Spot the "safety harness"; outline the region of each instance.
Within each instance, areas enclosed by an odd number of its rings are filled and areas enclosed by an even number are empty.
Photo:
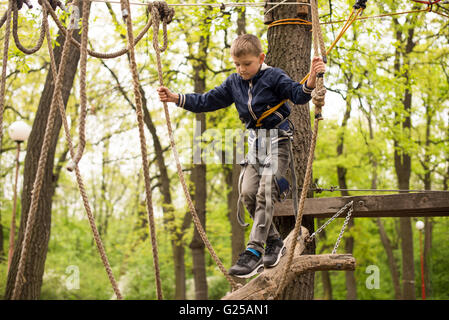
[[[239,194],[237,206],[237,219],[240,225],[244,227],[250,226],[245,222],[244,215],[241,210],[242,194],[242,184],[244,175],[248,165],[253,165],[258,173],[261,166],[265,168],[272,166],[272,160],[273,149],[277,148],[280,141],[287,141],[290,161],[289,165],[291,176],[291,189],[288,181],[277,169],[275,173],[268,174],[261,178],[265,178],[265,197],[266,203],[265,208],[265,212],[270,212],[273,206],[272,199],[272,181],[274,180],[275,185],[279,193],[279,201],[281,202],[285,200],[289,192],[292,192],[293,206],[293,212],[296,217],[297,210],[297,190],[296,177],[293,158],[293,149],[292,145],[294,125],[287,118],[282,121],[273,129],[250,129],[248,139],[248,152],[246,157],[240,164],[242,168],[239,178],[238,185],[238,190]],[[284,103],[284,101],[278,105],[268,110],[270,113],[265,112],[258,121],[265,115],[265,117],[272,113]],[[290,128],[286,131],[278,128],[287,120]],[[266,155],[264,161],[259,161],[260,150],[266,150]],[[266,222],[262,227],[268,226]]]

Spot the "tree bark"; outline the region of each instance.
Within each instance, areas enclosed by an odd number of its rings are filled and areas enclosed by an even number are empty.
[[[311,30],[310,26],[300,25],[284,25],[276,27],[269,28],[267,36],[268,40],[268,50],[266,60],[266,64],[283,69],[292,79],[299,81],[308,73],[310,66],[311,42]],[[293,105],[290,118],[295,128],[293,135],[293,143],[294,163],[297,179],[297,185],[302,186],[305,174],[307,163],[307,158],[310,146],[311,132],[310,111],[308,105]],[[284,292],[284,299],[304,299],[309,300],[313,299],[314,293],[314,272],[307,272],[296,277],[292,277]],[[282,5],[270,11],[273,20],[291,18],[295,18],[295,9],[288,5]],[[278,226],[282,237],[285,238],[294,227],[295,223],[294,217],[275,217],[275,222]],[[303,217],[302,225],[312,232],[314,228],[314,223],[313,218]],[[304,252],[306,254],[315,254],[315,242],[308,244]],[[306,15],[297,15],[301,18],[311,21],[310,12]]]
[[[403,94],[403,101],[402,99],[403,110],[395,113],[395,125],[399,132],[404,136],[403,139],[410,139],[412,94],[410,86],[409,56],[415,45],[413,41],[414,29],[410,27],[404,40],[403,33],[397,19],[394,19],[397,28],[396,35],[396,39],[401,43],[405,43],[405,49],[400,46],[396,49],[394,69],[397,77],[403,77],[407,85]],[[413,237],[410,217],[400,217],[400,230],[402,254],[403,299],[415,299],[414,257],[413,256]],[[394,161],[399,190],[408,190],[410,181],[411,169],[411,157],[407,150],[402,146],[402,141],[395,137],[394,140]]]
[[[355,259],[350,254],[338,255],[327,254],[323,255],[303,255],[307,246],[305,240],[309,235],[308,229],[302,228],[302,235],[296,247],[294,256],[291,267],[288,272],[287,277],[289,283],[293,282],[302,274],[323,270],[355,270]],[[266,270],[243,287],[229,294],[222,299],[226,300],[269,300],[274,299],[274,294],[280,281],[287,259],[281,259],[277,266]],[[289,250],[290,242],[291,237],[296,236],[291,233],[286,239],[287,250]]]
[[[35,225],[32,226],[30,250],[25,265],[24,276],[27,280],[18,299],[39,299],[50,235],[51,221],[51,214],[54,179],[53,172],[55,151],[62,122],[59,113],[57,113],[47,160],[41,193],[37,208]],[[54,89],[53,76],[49,70],[47,76],[28,142],[27,152],[24,167],[24,177],[21,201],[21,218],[17,242],[8,276],[5,294],[5,299],[11,299],[15,282],[24,236],[25,226],[31,201],[31,195],[46,126]],[[66,71],[63,77],[62,94],[63,103],[66,107],[76,73],[80,54],[79,50],[72,46],[67,63]],[[59,65],[64,41],[64,37],[58,32],[57,42],[61,45],[54,47],[54,53],[57,67]],[[72,36],[80,42],[80,33],[75,31]]]

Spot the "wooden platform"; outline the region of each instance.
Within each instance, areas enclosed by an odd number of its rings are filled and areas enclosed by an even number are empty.
[[[449,216],[449,192],[423,192],[421,193],[410,193],[379,195],[350,196],[346,197],[312,198],[305,199],[304,215],[320,218],[330,217],[346,204],[351,201],[354,201],[353,217],[414,217]],[[288,216],[293,215],[292,203],[292,199],[286,199],[284,202],[275,204],[275,216]],[[339,217],[345,217],[345,212]]]

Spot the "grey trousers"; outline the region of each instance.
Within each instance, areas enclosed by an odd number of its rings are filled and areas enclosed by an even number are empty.
[[[268,238],[278,238],[281,236],[272,222],[274,203],[280,201],[281,193],[285,192],[286,172],[289,166],[290,156],[290,147],[288,139],[283,138],[284,140],[276,141],[266,148],[261,148],[251,147],[246,157],[247,161],[242,164],[240,182],[240,196],[241,200],[247,209],[253,221],[253,225],[251,230],[247,247],[257,250],[263,254],[265,250],[265,245]],[[270,141],[269,136],[265,142]],[[279,179],[284,182],[280,184]]]

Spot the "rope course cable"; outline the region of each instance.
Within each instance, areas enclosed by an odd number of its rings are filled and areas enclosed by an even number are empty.
[[[238,3],[240,2],[223,3],[215,2],[213,3],[176,3],[166,4],[170,7],[217,7],[225,9],[227,7],[263,7],[268,4],[269,5],[279,5],[279,2],[267,2],[269,3],[261,2],[257,3],[257,2],[246,2]],[[129,1],[130,5],[137,5],[146,6],[152,2],[147,1],[139,2],[135,2]],[[105,2],[118,4],[121,2],[118,0],[92,0],[92,2]],[[284,5],[298,5],[298,2],[293,2],[284,2],[280,4]]]

